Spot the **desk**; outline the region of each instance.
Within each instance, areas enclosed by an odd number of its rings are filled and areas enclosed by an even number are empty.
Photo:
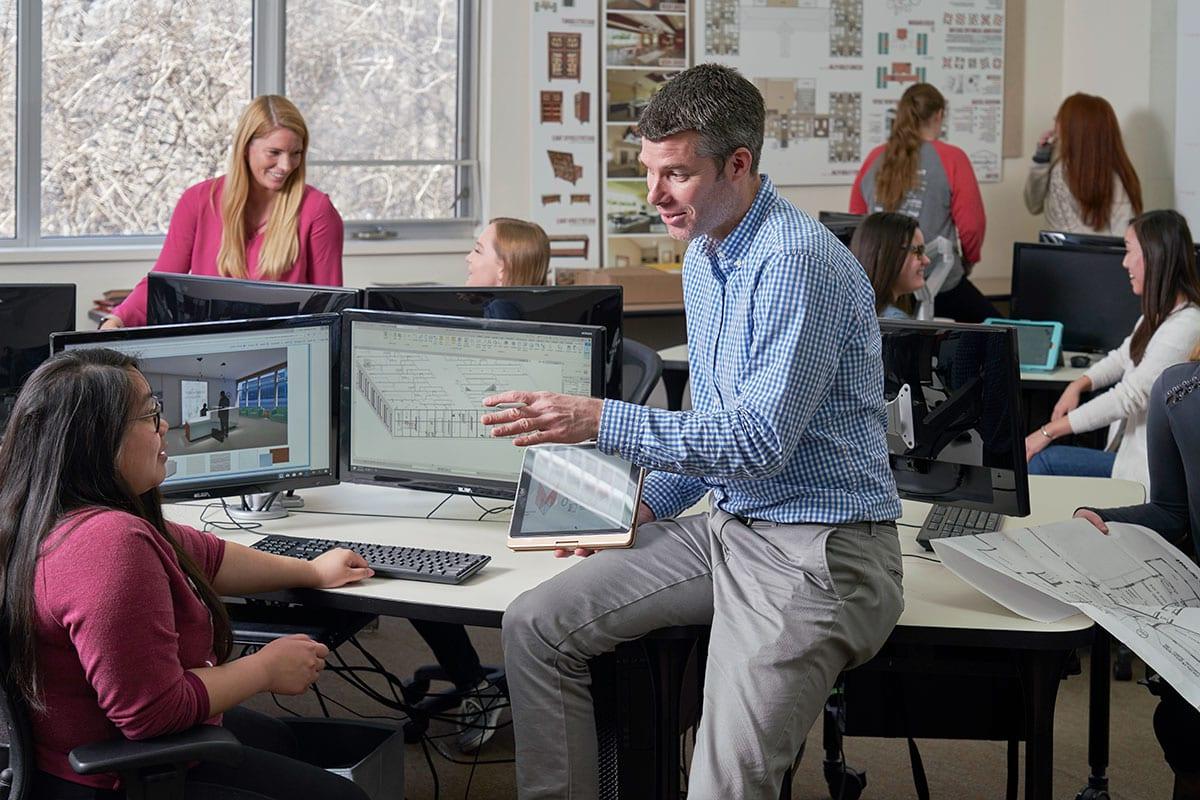
[[[482,571],[459,587],[379,578],[334,590],[296,590],[272,594],[273,598],[374,613],[494,627],[498,627],[504,610],[518,594],[567,569],[573,562],[543,553],[516,554],[506,549],[503,521],[474,521],[479,511],[467,498],[452,498],[432,521],[423,518],[437,503],[438,496],[404,490],[345,484],[302,491],[306,507],[284,519],[271,521],[257,532],[222,533],[226,539],[249,545],[267,533],[355,540],[486,553],[493,559]],[[1045,657],[1097,641],[1091,621],[1080,615],[1047,625],[1018,617],[959,580],[937,563],[906,557],[904,578],[906,609],[888,643],[934,643],[949,646],[998,648],[1027,654],[1028,679],[1025,703],[1027,713],[1026,800],[1051,796],[1053,712],[1059,676],[1053,669],[1061,660]],[[1139,483],[1106,479],[1035,477],[1030,479],[1031,517],[1006,522],[1019,527],[1068,518],[1078,505],[1122,505],[1143,502],[1144,490]],[[1107,762],[1107,669],[1093,668],[1091,763],[1102,774]],[[659,696],[666,705],[658,721],[659,734],[673,737],[678,728],[679,698]],[[166,506],[168,519],[199,527],[203,503]],[[678,747],[664,747],[659,775],[670,776],[661,796],[670,796],[670,781],[678,782]],[[902,523],[919,526],[927,510],[925,504],[905,501]],[[926,555],[915,542],[915,528],[901,527],[902,552]],[[677,673],[679,648],[673,645],[660,651],[675,662],[661,669]],[[1108,638],[1099,637],[1106,652]]]

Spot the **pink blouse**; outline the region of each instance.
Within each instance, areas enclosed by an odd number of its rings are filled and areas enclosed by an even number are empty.
[[[191,186],[184,192],[176,207],[159,257],[153,267],[153,271],[218,276],[217,256],[220,249],[223,226],[220,214],[221,193],[224,180],[223,176]],[[327,195],[306,184],[301,202],[298,221],[299,251],[291,270],[282,276],[281,282],[333,286],[343,286],[342,255],[344,232],[342,219]],[[128,298],[112,311],[129,327],[146,325],[147,280],[143,277]],[[248,242],[246,250],[247,271],[251,279],[260,279],[257,262],[265,238],[260,231]]]

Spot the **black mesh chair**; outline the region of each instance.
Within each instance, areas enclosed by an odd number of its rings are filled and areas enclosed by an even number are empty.
[[[623,343],[622,360],[623,401],[644,406],[662,375],[663,363],[657,351],[639,342],[626,338]]]
[[[71,766],[79,774],[119,773],[127,798],[141,800],[183,800],[187,769],[195,762],[212,762],[235,765],[241,761],[242,747],[233,734],[221,727],[200,725],[186,731],[149,740],[134,741],[122,739],[101,742],[77,747],[69,755]],[[7,738],[7,744],[0,745],[0,800],[27,800],[31,797],[34,772],[33,740],[28,713],[21,697],[12,691],[6,677],[0,681],[0,733]],[[9,676],[9,655],[7,638],[0,638],[0,676]]]

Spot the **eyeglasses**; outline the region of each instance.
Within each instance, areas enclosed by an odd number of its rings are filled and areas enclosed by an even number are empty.
[[[922,257],[926,254],[926,246],[923,244],[916,244],[909,247],[908,250],[913,256]]]
[[[154,411],[132,418],[138,420],[153,418],[155,429],[156,431],[161,425],[161,421],[163,409],[163,404],[161,399],[156,396],[152,398],[155,406]]]

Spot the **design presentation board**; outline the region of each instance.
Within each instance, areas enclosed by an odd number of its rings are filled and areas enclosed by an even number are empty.
[[[1001,180],[1003,108],[1005,0],[703,0],[695,3],[696,63],[719,62],[736,68],[758,85],[766,101],[766,129],[762,169],[779,185],[851,184],[869,150],[888,139],[898,98],[908,86],[921,81],[935,85],[948,100],[943,139],[965,150],[980,182]]]

